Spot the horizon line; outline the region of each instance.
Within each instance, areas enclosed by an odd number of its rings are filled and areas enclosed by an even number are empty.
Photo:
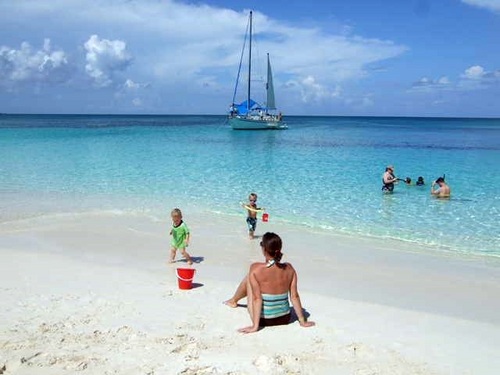
[[[201,116],[224,117],[228,116],[225,114],[182,114],[181,113],[175,114],[146,114],[130,113],[126,114],[122,113],[20,113],[22,112],[8,113],[0,112],[0,116],[146,116],[156,117],[163,116]],[[460,116],[432,116],[398,115],[287,115],[283,117],[321,117],[344,118],[410,118],[433,119],[469,119],[496,120],[500,120],[500,117],[482,117],[466,116],[468,117]]]

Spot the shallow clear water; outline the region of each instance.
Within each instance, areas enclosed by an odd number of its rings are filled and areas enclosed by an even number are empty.
[[[229,214],[243,214],[238,205],[252,191],[259,193],[259,204],[267,208],[271,219],[348,233],[397,239],[430,245],[435,249],[500,256],[500,230],[498,225],[500,210],[500,120],[471,119],[290,117],[286,120],[290,128],[285,131],[234,131],[225,126],[223,116],[4,116],[0,117],[1,221],[32,215],[37,210],[55,212],[68,209],[67,201],[80,208],[100,209],[104,199],[112,208],[124,208],[127,203],[146,209],[170,210],[170,205],[197,207]],[[397,185],[394,194],[384,195],[381,191],[381,176],[387,163],[395,165],[397,177],[424,177],[428,185],[423,187]],[[452,188],[452,200],[436,200],[429,196],[430,183],[443,173]]]

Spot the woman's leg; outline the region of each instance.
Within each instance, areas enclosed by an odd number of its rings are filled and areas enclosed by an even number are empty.
[[[234,308],[237,307],[238,301],[246,297],[247,297],[247,288],[249,287],[248,283],[248,276],[245,276],[244,278],[238,286],[233,296],[228,300],[224,302],[227,305]]]
[[[253,292],[252,287],[249,280],[248,275],[246,278],[245,276],[246,284],[247,306],[251,321],[253,322],[254,313],[253,300]]]

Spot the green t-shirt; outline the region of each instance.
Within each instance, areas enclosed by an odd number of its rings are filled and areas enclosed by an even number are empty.
[[[172,238],[171,243],[172,247],[176,248],[177,249],[186,247],[186,239],[189,233],[189,229],[186,224],[182,221],[177,227],[173,226],[172,227]]]

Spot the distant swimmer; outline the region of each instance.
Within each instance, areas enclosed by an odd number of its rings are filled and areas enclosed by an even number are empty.
[[[383,182],[382,191],[385,192],[393,192],[394,188],[394,183],[399,179],[395,177],[394,172],[394,168],[392,165],[388,165],[390,166],[387,166],[384,173],[382,177],[382,184]]]
[[[407,178],[403,181],[407,184],[405,185],[411,185],[412,181],[410,177],[406,177]]]
[[[419,176],[416,182],[416,186],[421,186],[425,185],[424,178],[421,176]]]
[[[443,177],[439,177],[437,180],[432,183],[431,188],[431,194],[436,197],[439,198],[449,198],[451,194],[451,190],[449,186],[445,183],[445,181]],[[435,185],[436,185],[440,186],[436,189],[435,190]]]

